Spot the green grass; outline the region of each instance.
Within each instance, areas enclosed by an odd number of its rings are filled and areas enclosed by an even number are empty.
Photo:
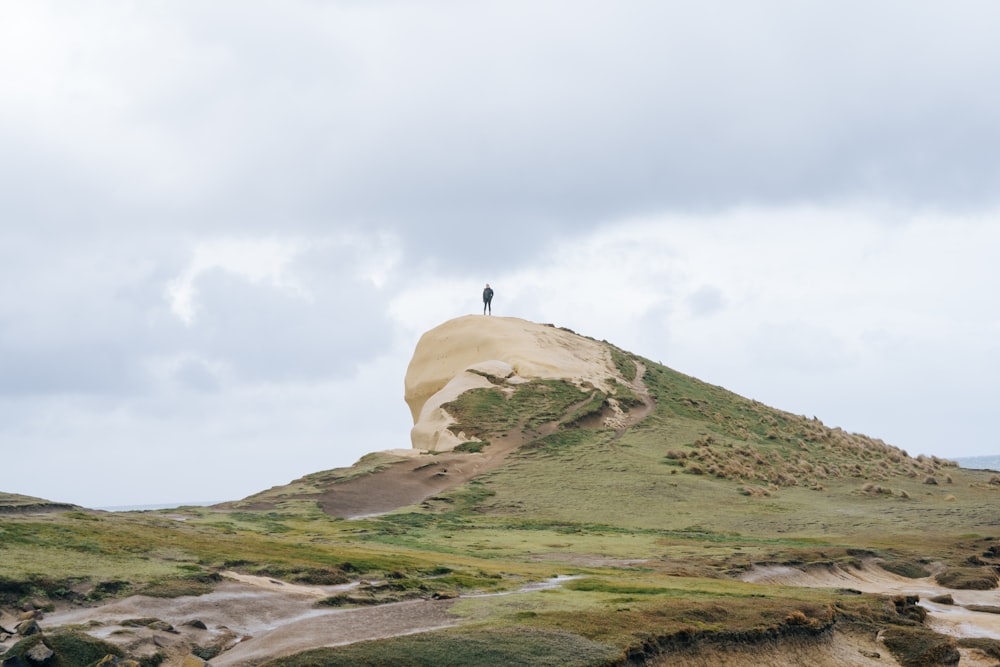
[[[638,370],[636,362],[633,356],[626,352],[612,345],[609,345],[610,352],[613,363],[623,378],[630,382],[635,380],[637,376]]]
[[[500,434],[517,429],[535,430],[542,426],[563,419],[574,405],[587,401],[587,405],[598,399],[598,410],[605,397],[598,392],[585,393],[573,384],[563,380],[533,380],[525,384],[517,385],[509,396],[497,387],[473,389],[462,394],[458,399],[442,406],[457,422],[449,429],[456,433],[464,432],[484,440],[489,440]],[[589,413],[583,405],[580,410],[582,416]]]
[[[999,490],[986,473],[961,470],[940,459],[911,456],[878,440],[828,427],[815,419],[776,410],[611,347],[614,366],[635,388],[618,383],[609,395],[626,408],[639,404],[638,363],[646,368],[643,380],[657,403],[653,414],[621,434],[597,425],[610,396],[558,380],[535,380],[505,393],[498,387],[472,390],[446,406],[462,430],[485,441],[464,443],[459,451],[477,452],[498,436],[516,434],[527,441],[500,466],[414,506],[359,521],[335,520],[323,514],[317,499],[341,483],[377,475],[402,460],[386,453],[366,456],[354,466],[316,473],[223,507],[122,514],[71,511],[41,515],[0,512],[0,604],[14,606],[31,599],[89,601],[141,592],[159,596],[195,595],[212,589],[225,569],[314,586],[364,581],[355,589],[324,601],[330,606],[361,606],[419,597],[504,593],[487,597],[462,597],[451,608],[460,628],[306,653],[280,662],[285,665],[447,665],[458,656],[484,665],[611,664],[644,659],[697,642],[770,640],[816,634],[836,624],[896,628],[887,644],[905,665],[951,650],[938,636],[915,631],[912,610],[875,596],[743,584],[730,577],[756,564],[854,567],[864,558],[878,556],[889,570],[909,577],[927,577],[929,561],[947,564],[938,580],[957,587],[984,587],[996,582],[992,569],[1000,565],[1000,534],[994,523]],[[524,586],[558,574],[578,577],[553,590],[517,592]],[[39,500],[5,495],[0,504],[35,503]]]
[[[355,667],[359,665],[374,667],[465,667],[469,665],[505,667],[522,667],[558,664],[567,667],[583,667],[610,663],[619,654],[614,648],[590,641],[575,634],[552,630],[513,627],[497,629],[481,628],[474,631],[450,630],[373,642],[363,642],[342,647],[315,650],[267,663],[264,667]]]

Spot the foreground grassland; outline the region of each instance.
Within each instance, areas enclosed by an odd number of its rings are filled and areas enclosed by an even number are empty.
[[[825,426],[817,420],[781,412],[616,350],[615,363],[634,378],[639,367],[657,409],[623,434],[601,426],[596,418],[609,397],[554,382],[532,384],[512,399],[493,389],[470,394],[453,407],[463,429],[488,442],[513,431],[526,435],[524,445],[488,473],[419,504],[376,517],[348,521],[325,515],[315,497],[348,480],[371,478],[373,494],[392,457],[368,456],[354,468],[320,473],[223,508],[179,508],[172,511],[116,514],[83,510],[0,513],[0,606],[87,604],[138,593],[167,597],[210,592],[226,570],[313,585],[366,582],[358,591],[323,603],[348,607],[420,598],[460,596],[450,611],[458,626],[436,632],[312,651],[274,663],[284,665],[639,664],[662,653],[714,643],[751,643],[822,636],[834,627],[886,631],[888,647],[902,664],[932,664],[927,656],[947,653],[955,643],[924,628],[911,602],[839,589],[802,589],[745,584],[733,577],[757,564],[858,567],[872,557],[905,576],[926,577],[933,570],[958,588],[995,585],[1000,539],[995,507],[1000,497],[1000,480],[983,471],[965,471],[937,458],[913,457],[880,441]],[[511,595],[479,596],[512,591],[558,576],[569,577],[557,588]],[[616,395],[627,409],[642,404],[624,385]],[[10,506],[27,501],[9,496]]]

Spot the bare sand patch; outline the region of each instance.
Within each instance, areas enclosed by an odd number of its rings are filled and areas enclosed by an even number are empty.
[[[166,599],[138,595],[89,607],[70,607],[46,614],[41,624],[47,630],[68,626],[83,628],[87,633],[121,646],[132,654],[158,651],[166,655],[165,667],[180,665],[195,646],[217,646],[225,650],[210,661],[213,666],[254,665],[273,658],[315,648],[422,632],[454,625],[458,621],[447,612],[455,600],[416,600],[371,607],[344,609],[317,607],[315,601],[358,585],[322,586],[304,586],[269,578],[226,572],[227,580],[209,594]],[[133,619],[157,619],[170,625],[168,630],[156,625],[136,626]]]
[[[968,605],[1000,606],[1000,591],[957,590],[943,587],[931,577],[913,579],[905,578],[882,569],[874,562],[866,562],[860,567],[820,566],[803,569],[783,566],[754,567],[740,577],[743,581],[772,585],[832,588],[850,588],[864,592],[891,595],[903,594],[919,596],[921,606],[928,610],[927,626],[938,632],[956,637],[982,637],[1000,639],[1000,615],[966,609]],[[934,603],[929,599],[946,594],[951,595],[955,605]]]
[[[791,639],[748,646],[721,647],[703,646],[690,653],[674,653],[647,661],[648,667],[717,667],[722,664],[731,667],[818,667],[870,667],[878,665],[888,667],[899,665],[885,647],[876,641],[875,637],[857,633],[835,632],[822,638],[806,640]]]

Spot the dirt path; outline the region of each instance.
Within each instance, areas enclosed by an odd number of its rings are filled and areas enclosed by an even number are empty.
[[[238,643],[232,648],[211,661],[212,667],[249,667],[267,660],[289,655],[313,648],[327,647],[430,631],[456,625],[456,618],[447,613],[454,600],[415,600],[357,609],[324,611],[289,621]]]
[[[324,512],[331,516],[341,518],[358,518],[386,513],[396,509],[417,503],[465,483],[482,473],[499,467],[509,454],[526,442],[554,431],[560,426],[558,421],[545,425],[529,435],[518,429],[509,432],[494,440],[479,453],[445,452],[400,460],[375,473],[336,484],[318,496],[318,501]],[[617,440],[628,429],[653,412],[655,405],[642,379],[646,369],[643,365],[637,363],[637,375],[631,386],[643,403],[626,412],[618,411],[597,421],[593,426],[615,429]]]
[[[480,453],[447,452],[402,460],[372,474],[336,484],[318,496],[318,503],[326,514],[340,518],[358,518],[386,513],[405,506],[412,505],[469,481],[478,475],[501,465],[505,458],[526,440],[522,433],[512,433],[493,442]]]
[[[149,655],[159,651],[167,656],[164,667],[180,666],[195,647],[215,647],[223,652],[210,660],[213,667],[248,666],[308,649],[429,631],[456,624],[458,620],[447,612],[455,600],[416,600],[371,607],[344,609],[316,607],[317,600],[351,588],[358,584],[335,586],[304,586],[262,577],[227,572],[225,581],[210,594],[170,599],[134,596],[91,607],[69,607],[46,614],[40,623],[45,630],[63,626],[89,626],[87,633],[119,645],[132,655]],[[154,618],[169,625],[148,623]]]
[[[132,655],[151,655],[159,651],[167,656],[163,667],[179,667],[195,647],[215,647],[221,651],[211,662],[212,667],[248,667],[306,650],[431,631],[457,625],[460,620],[448,612],[456,600],[413,600],[370,607],[334,609],[315,606],[317,600],[351,588],[358,584],[331,586],[303,586],[270,578],[226,572],[227,580],[209,594],[171,599],[134,596],[91,607],[70,607],[45,615],[42,624],[47,631],[62,626],[87,626],[87,633],[119,645]],[[482,595],[514,595],[555,588],[575,577],[557,577],[527,585],[517,591]],[[150,624],[154,619],[168,624]]]

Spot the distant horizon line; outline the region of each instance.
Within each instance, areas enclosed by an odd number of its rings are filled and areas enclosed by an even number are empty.
[[[164,503],[142,504],[125,505],[103,506],[91,508],[95,510],[117,512],[136,511],[143,511],[163,509],[169,509],[192,506],[209,506],[228,501],[220,500],[214,500],[212,501],[189,501],[177,503]]]

